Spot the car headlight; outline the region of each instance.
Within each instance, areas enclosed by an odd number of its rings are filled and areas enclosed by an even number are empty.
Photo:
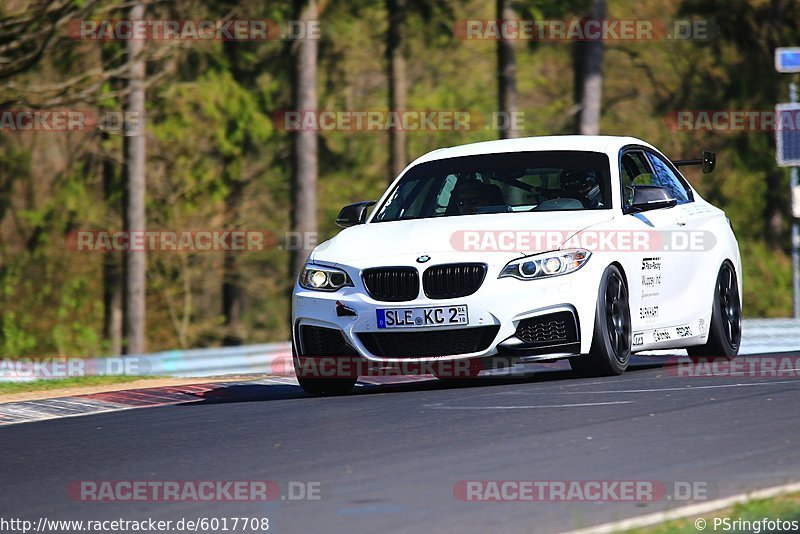
[[[354,286],[347,273],[341,269],[310,264],[306,264],[299,278],[300,286],[306,289],[324,291],[336,291],[343,287]]]
[[[498,278],[511,277],[523,280],[537,279],[563,275],[576,271],[582,267],[588,260],[591,254],[587,249],[570,250],[549,252],[525,257],[509,262],[502,270]]]

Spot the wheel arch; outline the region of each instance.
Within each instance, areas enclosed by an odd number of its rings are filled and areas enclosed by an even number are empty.
[[[579,319],[581,336],[582,353],[587,353],[593,338],[596,315],[596,307],[593,303],[591,310],[591,314],[583,318]],[[630,286],[625,269],[619,260],[614,259],[608,262],[602,262],[602,266],[597,268],[597,285],[593,286],[594,295],[597,295],[603,275],[610,266],[616,267],[620,272],[626,289],[629,295],[629,306],[630,304]]]
[[[608,265],[611,266],[615,266],[620,272],[622,276],[625,287],[629,294],[629,301],[630,299],[630,287],[627,274],[623,265],[619,261],[615,260]]]

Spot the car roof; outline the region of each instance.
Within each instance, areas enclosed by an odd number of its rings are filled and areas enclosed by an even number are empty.
[[[637,138],[624,136],[586,135],[557,135],[486,141],[461,145],[434,150],[416,159],[410,166],[415,164],[443,159],[473,155],[513,152],[565,150],[587,151],[605,153],[614,157],[622,146],[634,144],[654,148],[647,143]]]

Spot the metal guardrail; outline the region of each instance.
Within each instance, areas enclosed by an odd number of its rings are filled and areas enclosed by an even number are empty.
[[[796,319],[744,319],[743,324],[743,333],[742,344],[740,353],[746,354],[769,352],[800,351],[800,320]]]
[[[148,376],[199,377],[256,373],[284,375],[292,372],[291,345],[287,342],[229,347],[185,350],[174,350],[142,355],[132,355],[116,358],[118,373],[109,372],[104,364],[108,358],[85,359],[85,374],[122,374],[122,369],[134,369],[136,375]],[[800,351],[800,320],[790,319],[749,319],[743,321],[743,338],[740,354],[754,354],[770,352]],[[26,381],[42,378],[41,374],[25,372],[27,367],[33,368],[35,363],[23,361],[16,363],[13,368],[18,372],[11,372],[2,363],[10,360],[0,360],[0,381]]]
[[[291,347],[289,342],[200,349],[172,350],[148,354],[101,358],[88,358],[80,361],[80,370],[69,369],[77,360],[65,360],[60,372],[52,372],[59,369],[59,360],[51,359],[38,364],[29,358],[9,359],[0,360],[0,382],[23,382],[37,379],[84,375],[119,375],[189,377],[200,377],[243,374],[262,373],[285,375],[292,369]]]
[[[278,374],[285,374],[292,364],[290,343],[286,342],[228,347],[169,351],[142,356],[149,364],[146,374],[158,376],[197,377],[230,374],[267,373]]]
[[[153,376],[198,377],[236,374],[267,373],[274,374],[286,374],[292,366],[290,342],[275,343],[203,349],[176,350],[140,356],[147,362],[145,374]]]

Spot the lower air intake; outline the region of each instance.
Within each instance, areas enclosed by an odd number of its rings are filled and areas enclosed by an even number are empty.
[[[375,356],[387,358],[417,358],[458,355],[484,351],[490,346],[500,327],[493,325],[468,328],[452,329],[417,332],[397,332],[363,333],[356,334],[367,350]]]

